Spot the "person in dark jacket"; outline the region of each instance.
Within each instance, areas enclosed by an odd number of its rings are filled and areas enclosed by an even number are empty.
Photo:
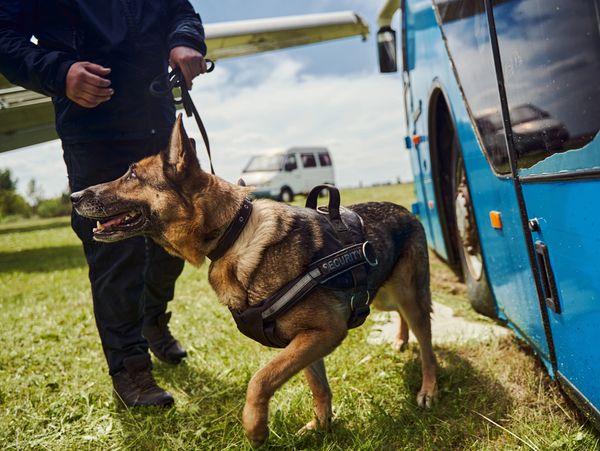
[[[117,178],[125,172],[130,164],[167,146],[170,132],[175,121],[175,109],[172,99],[151,97],[148,88],[153,78],[168,71],[168,65],[180,68],[189,87],[194,77],[206,71],[204,33],[201,20],[187,0],[1,0],[0,5],[0,71],[11,82],[52,97],[56,116],[56,129],[61,140],[71,190],[75,191]],[[159,360],[177,364],[186,356],[186,352],[170,332],[168,324],[167,302],[173,298],[175,281],[183,269],[183,261],[169,255],[152,242],[140,237],[113,244],[103,244],[92,241],[92,222],[72,213],[72,227],[82,242],[88,264],[96,322],[116,394],[128,406],[173,404],[173,397],[154,382],[148,346]]]

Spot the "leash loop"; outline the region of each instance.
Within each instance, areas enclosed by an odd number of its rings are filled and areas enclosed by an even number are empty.
[[[205,145],[207,152],[212,175],[215,175],[212,158],[208,134],[199,113],[192,99],[180,69],[176,68],[169,73],[158,75],[151,83],[149,89],[151,95],[155,97],[166,97],[172,94],[172,90],[178,86],[181,90],[181,97],[173,99],[175,104],[182,104],[188,118],[193,116],[197,124]],[[213,72],[215,66],[214,60],[206,59],[207,65],[207,73]]]

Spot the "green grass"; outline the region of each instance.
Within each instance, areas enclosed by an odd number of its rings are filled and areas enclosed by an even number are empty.
[[[94,322],[85,259],[67,218],[0,225],[0,448],[69,450],[94,449],[248,449],[240,421],[246,385],[251,375],[275,353],[240,335],[227,311],[217,302],[207,282],[205,267],[199,270],[187,265],[177,287],[172,326],[176,336],[186,345],[190,355],[186,363],[175,368],[156,362],[154,371],[159,382],[176,396],[176,407],[169,410],[152,409],[130,410],[116,407]],[[435,346],[440,364],[440,401],[429,412],[417,408],[414,398],[420,383],[418,349],[414,342],[405,353],[396,353],[388,345],[370,346],[365,343],[370,323],[350,333],[346,342],[327,359],[328,372],[334,395],[335,423],[332,433],[295,434],[312,416],[311,395],[301,376],[294,378],[272,399],[269,448],[341,450],[356,449],[496,450],[529,449],[600,450],[599,437],[564,397],[534,357],[512,337],[482,343]],[[433,299],[453,306],[458,314],[475,318],[464,297],[464,288],[441,262],[432,256]],[[376,199],[390,200],[409,205],[413,198],[411,185],[345,190],[341,198],[347,203]]]

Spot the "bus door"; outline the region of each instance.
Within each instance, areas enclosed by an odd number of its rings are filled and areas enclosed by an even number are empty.
[[[403,1],[401,10],[402,18],[402,48],[403,70],[404,102],[406,117],[406,147],[412,152],[411,161],[414,177],[415,190],[417,195],[416,212],[424,224],[429,245],[444,259],[449,260],[449,254],[440,220],[441,206],[437,204],[435,188],[432,176],[432,165],[431,160],[428,124],[429,115],[426,95],[429,89],[426,80],[415,66],[415,60],[419,51],[417,43],[426,42],[431,29],[436,25],[435,18],[432,11],[430,0],[418,0],[413,2]]]
[[[462,268],[466,274],[467,283],[474,287],[470,298],[482,299],[485,295],[485,276],[494,297],[499,318],[507,320],[514,329],[531,344],[548,369],[552,370],[551,354],[543,316],[532,273],[531,261],[527,245],[528,231],[524,230],[519,201],[509,162],[509,151],[502,118],[502,106],[492,48],[492,36],[488,22],[486,0],[435,0],[436,11],[443,36],[424,39],[421,52],[429,57],[425,64],[417,65],[414,79],[431,80],[438,77],[445,90],[459,142],[463,165],[452,164],[446,173],[455,180],[452,184],[460,186],[460,197],[456,197],[456,217],[461,219],[470,245],[474,252],[468,254],[467,268]],[[491,222],[491,213],[501,216],[500,226]],[[447,49],[438,50],[430,42],[444,42]],[[451,70],[445,56],[446,51],[451,60]],[[453,86],[452,78],[457,80],[457,86]],[[473,240],[474,230],[478,239]]]
[[[600,407],[600,165],[600,63],[599,2],[586,0],[516,0],[494,2],[494,19],[505,84],[511,139],[531,235],[537,275],[541,283],[543,298],[555,351],[557,377],[576,398],[594,405],[597,415]]]
[[[414,187],[417,201],[412,206],[413,213],[419,216],[424,226],[429,244],[444,257],[447,257],[438,220],[434,216],[435,205],[431,182],[431,170],[429,162],[429,153],[424,118],[428,113],[424,110],[422,100],[417,100],[415,105],[413,86],[411,82],[412,73],[415,68],[415,34],[418,32],[414,5],[409,5],[406,0],[387,1],[382,14],[378,36],[380,67],[381,72],[397,72],[396,51],[396,39],[394,30],[389,26],[394,13],[399,5],[400,15],[400,50],[402,71],[404,118],[405,141],[404,146],[411,154],[411,167],[414,178]],[[422,5],[420,9],[431,9],[428,0],[421,0]]]

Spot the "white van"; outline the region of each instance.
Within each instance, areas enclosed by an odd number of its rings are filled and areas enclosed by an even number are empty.
[[[247,186],[256,186],[255,197],[269,197],[287,202],[291,202],[296,194],[306,194],[316,185],[325,183],[334,184],[334,171],[331,157],[327,147],[293,147],[285,151],[276,150],[252,157],[243,172],[241,177]]]

